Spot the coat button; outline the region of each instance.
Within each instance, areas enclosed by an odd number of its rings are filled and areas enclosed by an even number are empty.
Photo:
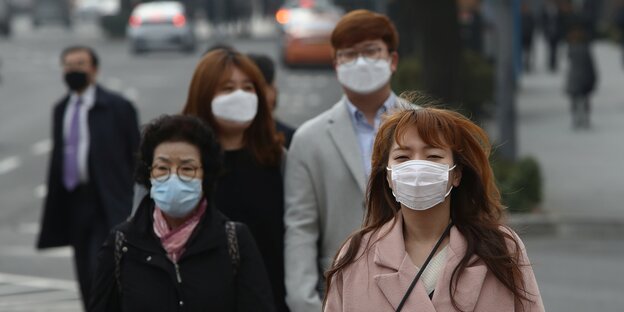
[[[184,302],[183,301],[179,301],[179,305],[182,306],[184,305]]]
[[[151,261],[152,257],[150,256],[149,255],[146,259],[147,261]]]
[[[124,246],[122,249],[122,250],[124,253],[128,251],[128,248]]]

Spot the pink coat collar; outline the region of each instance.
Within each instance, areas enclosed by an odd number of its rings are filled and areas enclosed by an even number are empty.
[[[388,268],[395,272],[375,275],[374,280],[392,307],[396,309],[416,274],[417,270],[406,251],[403,238],[403,221],[400,212],[397,217],[383,226],[374,238],[378,240],[374,246],[374,263],[378,266]],[[452,272],[462,258],[466,249],[466,242],[463,236],[454,225],[450,234],[449,250],[444,271],[437,283],[433,298],[430,300],[421,281],[417,283],[404,307],[404,311],[417,311],[435,312],[436,308],[442,311],[454,311],[449,294],[449,288]],[[455,299],[464,311],[470,311],[474,309],[488,270],[486,266],[477,256],[473,256],[469,265],[464,272],[456,287]]]

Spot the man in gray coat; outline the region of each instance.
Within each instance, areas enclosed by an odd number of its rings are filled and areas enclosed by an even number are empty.
[[[323,289],[323,274],[329,267],[333,258],[348,235],[361,226],[364,214],[366,181],[371,170],[370,165],[373,142],[383,114],[397,105],[397,98],[390,88],[390,79],[398,63],[398,35],[394,26],[386,16],[364,10],[355,10],[344,16],[333,31],[331,39],[335,52],[334,63],[338,79],[344,90],[344,97],[330,109],[302,125],[294,135],[287,159],[285,175],[285,274],[288,306],[294,312],[321,312]]]

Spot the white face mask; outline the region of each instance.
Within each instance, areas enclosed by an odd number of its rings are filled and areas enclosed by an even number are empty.
[[[392,187],[393,194],[398,202],[411,209],[420,211],[428,209],[444,201],[446,197],[450,194],[452,187],[447,191],[447,187],[449,178],[449,171],[455,168],[455,165],[451,168],[446,164],[441,164],[429,161],[421,160],[411,160],[393,166],[386,169],[391,173]]]
[[[253,120],[257,113],[258,105],[258,98],[256,93],[246,92],[239,89],[229,94],[216,96],[212,102],[212,111],[215,117],[228,121],[243,123]]]
[[[346,88],[354,92],[361,94],[368,94],[378,90],[386,84],[388,83],[392,74],[390,61],[385,59],[375,60],[366,60],[361,56],[352,64],[344,64],[338,65],[336,69],[338,81]]]

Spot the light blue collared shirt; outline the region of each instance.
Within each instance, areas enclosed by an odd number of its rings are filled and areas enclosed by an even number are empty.
[[[382,115],[396,106],[396,102],[397,96],[392,92],[389,97],[385,100],[383,105],[378,110],[374,119],[374,125],[369,124],[366,116],[345,97],[345,101],[349,110],[351,119],[359,144],[366,175],[367,179],[371,171],[371,162],[374,140],[380,125]]]

